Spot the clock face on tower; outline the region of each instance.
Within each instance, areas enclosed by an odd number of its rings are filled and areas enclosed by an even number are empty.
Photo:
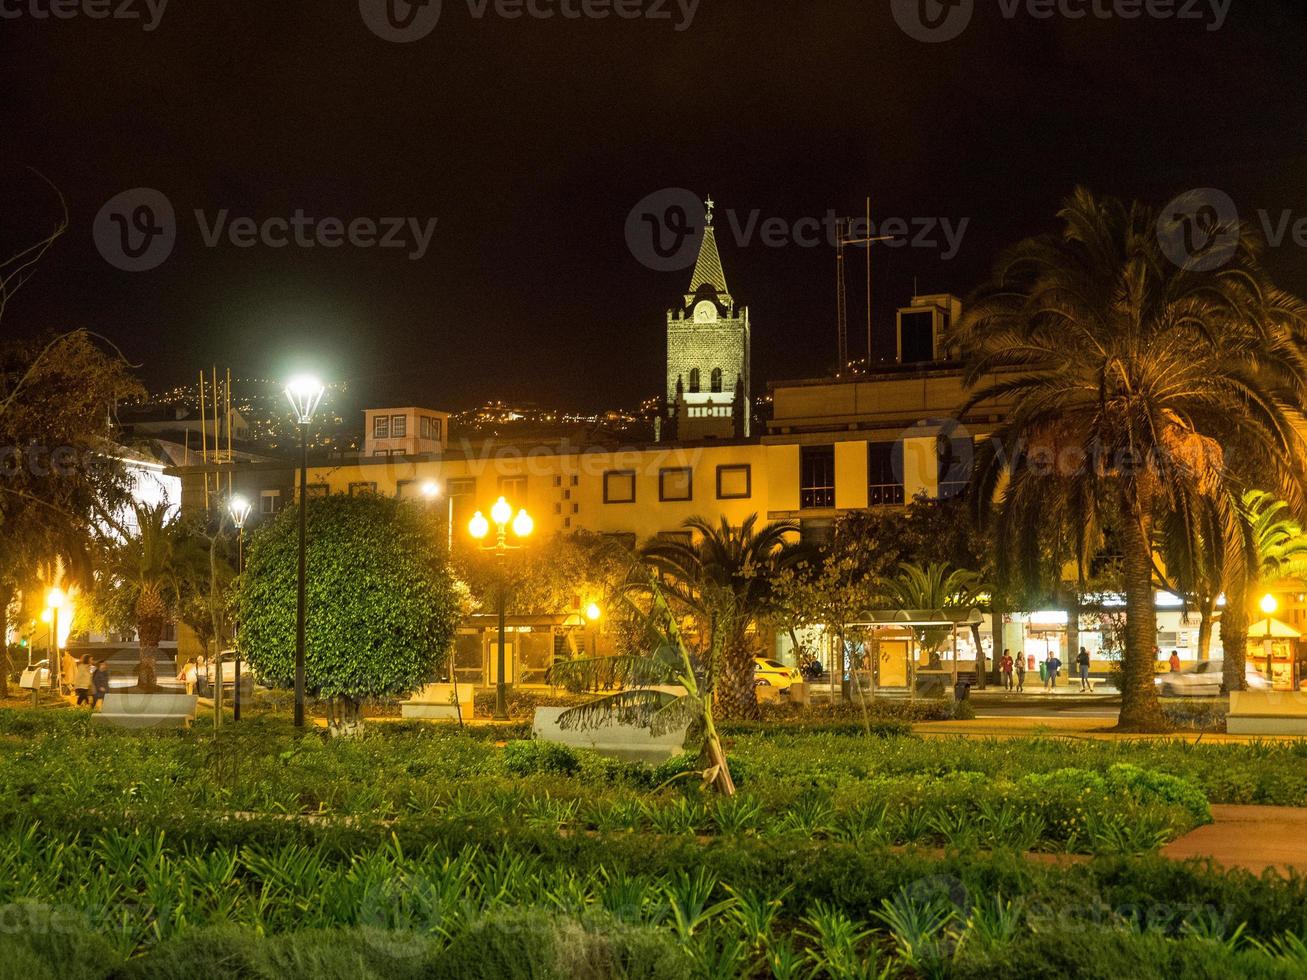
[[[694,309],[694,318],[696,322],[715,322],[718,318],[718,312],[716,304],[709,300],[703,300],[696,305]]]

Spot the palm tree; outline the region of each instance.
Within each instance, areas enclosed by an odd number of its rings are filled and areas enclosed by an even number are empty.
[[[1248,633],[1251,622],[1251,604],[1260,586],[1285,578],[1302,574],[1307,567],[1307,538],[1300,524],[1290,517],[1288,505],[1266,491],[1252,490],[1243,495],[1239,509],[1243,534],[1242,561],[1229,576],[1226,592],[1226,603],[1221,622],[1221,635],[1224,654],[1223,687],[1227,691],[1245,690]]]
[[[664,576],[666,589],[697,613],[710,634],[710,646],[721,650],[720,663],[710,663],[708,685],[714,690],[723,715],[730,718],[758,718],[754,671],[757,642],[753,629],[773,605],[772,575],[798,561],[802,553],[798,545],[786,540],[800,531],[797,521],[772,522],[757,530],[757,514],[746,517],[741,527],[733,527],[724,515],[717,526],[697,516],[682,525],[697,536],[691,543],[659,540],[647,544],[640,552],[645,561]]]
[[[930,563],[924,566],[904,562],[899,568],[896,575],[884,582],[885,598],[902,610],[937,610],[970,608],[976,605],[982,588],[981,580],[977,573],[953,567],[945,563]],[[943,626],[913,627],[912,631],[920,648],[929,657],[935,655],[952,634],[952,628]],[[916,688],[915,677],[909,676],[909,690],[915,693]]]
[[[649,728],[652,734],[661,735],[687,725],[690,738],[699,741],[704,782],[725,796],[735,795],[735,787],[715,723],[712,706],[713,695],[706,668],[715,651],[710,649],[706,656],[692,653],[655,573],[649,569],[634,569],[620,595],[642,626],[651,652],[557,661],[549,671],[550,683],[560,683],[578,689],[597,689],[596,680],[619,681],[625,689],[563,712],[559,718],[560,728],[585,730],[613,721],[621,724]],[[658,687],[681,687],[686,693],[678,696]],[[647,599],[643,603],[635,600],[641,593]]]
[[[1066,521],[1079,530],[1075,556],[1084,570],[1109,512],[1120,545],[1127,615],[1120,728],[1147,731],[1164,725],[1154,686],[1153,652],[1156,633],[1153,576],[1159,517],[1179,513],[1191,527],[1204,506],[1225,507],[1254,481],[1273,486],[1296,514],[1307,512],[1304,442],[1298,431],[1307,388],[1304,304],[1272,286],[1258,263],[1258,246],[1251,228],[1239,229],[1235,254],[1217,270],[1175,265],[1163,253],[1156,230],[1157,214],[1140,204],[1126,205],[1078,189],[1061,210],[1062,232],[1023,241],[1001,259],[990,283],[978,290],[960,324],[972,406],[985,400],[1010,403],[1007,418],[981,453],[973,490],[984,513],[997,513],[1001,546],[1013,550],[1019,564],[1036,561],[1043,529]]]
[[[181,523],[168,503],[152,505],[137,503],[132,506],[136,532],[118,545],[111,572],[113,587],[129,606],[139,642],[138,687],[145,692],[157,689],[156,661],[159,645],[166,627],[173,617],[184,592],[185,583],[191,578],[201,557],[183,532]]]

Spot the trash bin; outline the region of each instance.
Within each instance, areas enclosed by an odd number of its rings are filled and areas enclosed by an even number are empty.
[[[1040,661],[1039,666],[1039,672],[1041,683],[1048,681],[1048,670],[1046,661]]]

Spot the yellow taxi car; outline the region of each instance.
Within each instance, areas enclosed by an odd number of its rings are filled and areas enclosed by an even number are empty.
[[[802,682],[802,676],[796,668],[787,666],[773,659],[761,658],[755,658],[755,682],[757,686],[773,687],[779,690],[787,690],[791,685]]]

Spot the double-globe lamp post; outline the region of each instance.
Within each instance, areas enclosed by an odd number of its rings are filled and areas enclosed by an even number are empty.
[[[301,458],[299,486],[299,519],[296,645],[294,679],[294,725],[302,728],[304,724],[305,690],[306,569],[306,525],[308,432],[311,421],[324,393],[324,386],[318,379],[308,376],[299,376],[291,380],[285,390],[300,428],[301,442]]]
[[[245,526],[252,508],[250,501],[242,495],[235,495],[229,501],[228,508],[233,524],[237,530],[238,542],[238,576],[243,574],[243,535]],[[235,654],[234,663],[234,680],[233,719],[238,722],[241,718],[241,657],[238,639],[234,639]]]
[[[469,522],[469,531],[474,540],[483,541],[490,535],[490,524],[492,520],[497,528],[494,544],[481,544],[483,550],[495,553],[499,566],[498,597],[498,636],[496,702],[494,719],[498,721],[508,721],[505,678],[506,668],[506,619],[505,606],[506,572],[503,562],[508,551],[520,548],[521,544],[508,544],[508,531],[511,523],[512,534],[520,540],[530,536],[534,529],[534,522],[525,509],[520,510],[514,518],[512,506],[501,496],[491,509],[490,522],[479,510]]]

